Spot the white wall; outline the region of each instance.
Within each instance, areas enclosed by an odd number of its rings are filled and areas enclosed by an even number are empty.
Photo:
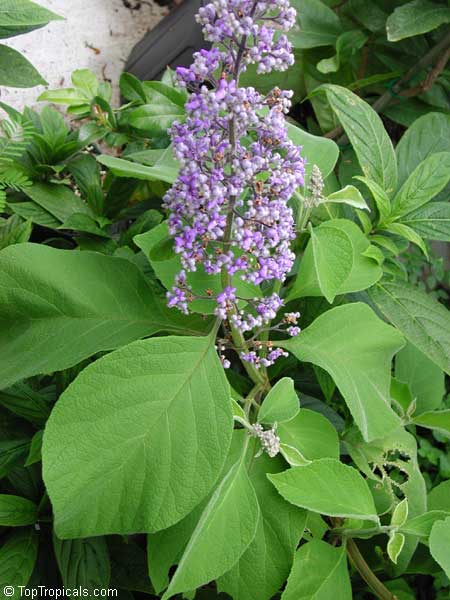
[[[22,52],[40,72],[51,88],[62,86],[70,87],[70,73],[77,68],[91,68],[99,77],[111,79],[118,100],[117,82],[125,61],[133,45],[167,13],[167,9],[158,6],[150,0],[145,0],[140,3],[136,0],[127,0],[132,5],[141,4],[140,10],[131,10],[125,6],[123,0],[34,0],[39,4],[64,17],[66,21],[54,21],[44,28],[2,42]],[[44,85],[29,89],[0,88],[0,99],[19,110],[25,105],[35,105],[35,99],[45,89]],[[88,46],[98,49],[98,53]]]

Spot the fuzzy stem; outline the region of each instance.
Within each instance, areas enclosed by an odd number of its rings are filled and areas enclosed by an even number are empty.
[[[247,373],[254,383],[263,386],[267,385],[267,376],[256,369],[254,365],[245,361],[241,361]],[[232,197],[229,201],[229,210],[223,239],[224,245],[230,241],[231,237],[233,222],[233,211],[236,198]],[[238,348],[242,348],[244,352],[248,352],[248,347],[244,336],[238,329],[234,327],[229,318],[229,324],[234,344]],[[247,36],[243,36],[237,54],[234,69],[234,76],[237,86],[239,82],[240,68],[241,61],[245,51],[246,46]],[[229,139],[231,147],[231,155],[233,154],[236,146],[235,119],[233,116],[229,123]],[[231,284],[231,278],[227,270],[226,266],[223,266],[221,275],[222,286],[225,288]],[[255,0],[250,15],[251,17],[256,9],[258,0]],[[230,316],[236,313],[235,309],[230,312]]]
[[[347,540],[346,549],[347,553],[353,564],[361,576],[379,599],[383,600],[396,600],[396,596],[391,593],[378,578],[367,563],[361,553],[354,540],[351,538]]]

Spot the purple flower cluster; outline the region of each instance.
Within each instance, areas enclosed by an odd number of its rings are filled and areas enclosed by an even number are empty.
[[[169,212],[169,228],[183,268],[169,296],[169,304],[187,313],[190,301],[196,297],[187,283],[187,273],[196,271],[199,266],[210,275],[225,274],[229,283],[215,298],[217,316],[228,321],[242,333],[260,328],[270,323],[282,305],[282,301],[276,293],[249,301],[245,312],[238,309],[237,280],[241,279],[256,286],[268,281],[283,281],[293,265],[294,257],[289,245],[295,236],[295,225],[292,211],[287,203],[298,186],[304,183],[304,161],[297,146],[288,139],[285,115],[289,110],[292,93],[276,88],[264,96],[251,87],[239,87],[239,77],[249,64],[256,64],[259,73],[286,69],[294,62],[290,44],[284,32],[294,24],[295,12],[287,0],[215,0],[200,9],[197,19],[203,26],[205,38],[217,44],[213,49],[196,52],[191,68],[177,68],[177,80],[191,92],[186,108],[186,120],[182,123],[174,123],[171,133],[175,155],[181,166],[179,177],[165,196],[165,205]],[[299,329],[293,326],[287,329],[294,336]],[[246,359],[254,362],[251,353]]]

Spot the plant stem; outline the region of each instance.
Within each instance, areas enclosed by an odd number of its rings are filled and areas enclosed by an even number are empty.
[[[347,553],[353,564],[361,576],[379,599],[383,600],[396,600],[396,596],[391,593],[378,578],[366,562],[354,540],[350,538],[347,541],[346,547]]]
[[[394,527],[388,526],[378,526],[370,528],[362,529],[338,528],[331,529],[331,533],[338,535],[342,537],[353,537],[361,535],[375,535],[379,534],[388,533]]]

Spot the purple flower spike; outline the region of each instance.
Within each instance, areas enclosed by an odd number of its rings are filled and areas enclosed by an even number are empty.
[[[197,17],[206,39],[216,44],[212,49],[195,52],[192,66],[177,69],[177,81],[191,92],[186,105],[185,123],[175,123],[171,130],[174,153],[181,166],[178,178],[163,200],[169,212],[169,230],[175,241],[174,248],[180,258],[184,270],[168,296],[170,304],[187,313],[190,300],[195,298],[186,282],[186,273],[195,271],[200,264],[207,274],[223,274],[258,286],[264,282],[283,281],[295,262],[289,243],[295,238],[295,225],[292,210],[287,204],[297,187],[304,184],[304,161],[297,146],[288,139],[285,115],[290,110],[292,93],[275,88],[265,96],[251,87],[239,87],[239,76],[248,66],[255,63],[258,74],[284,70],[294,63],[292,48],[285,34],[294,24],[296,13],[287,0],[215,0],[199,9]],[[245,311],[238,310],[236,289],[228,284],[219,294],[210,296],[216,303],[215,314],[243,333],[270,325],[283,304],[278,294],[250,300]],[[254,364],[267,366],[284,353],[277,349],[258,354],[252,350],[241,357]],[[297,335],[296,317],[283,321],[290,335]]]

